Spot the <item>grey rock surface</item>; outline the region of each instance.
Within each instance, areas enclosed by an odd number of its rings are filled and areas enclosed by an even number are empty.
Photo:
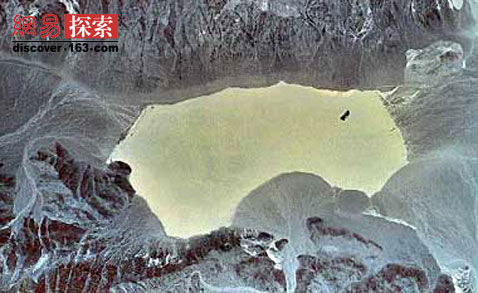
[[[337,195],[335,190],[321,178],[315,175],[304,173],[293,173],[281,175],[265,183],[242,200],[237,209],[233,222],[233,227],[252,228],[269,233],[280,239],[287,239],[287,242],[276,261],[284,271],[288,292],[293,292],[299,287],[307,287],[307,284],[297,284],[296,274],[301,270],[301,258],[324,260],[335,261],[337,266],[345,271],[335,274],[336,281],[329,280],[320,286],[322,291],[344,292],[362,286],[358,284],[390,265],[413,267],[421,271],[426,278],[427,285],[416,284],[418,291],[432,288],[438,277],[440,270],[427,248],[419,239],[415,231],[409,227],[375,216],[362,214],[353,218],[337,215],[336,207],[341,205],[341,195],[354,191],[342,191]],[[340,264],[340,260],[346,264],[351,260],[363,270],[359,275],[352,278]],[[316,278],[327,278],[326,274],[319,274]]]
[[[476,182],[478,174],[478,161],[473,158],[448,157],[444,154],[444,157],[419,161],[412,163],[398,171],[373,198],[380,212],[387,216],[402,219],[414,226],[423,241],[433,252],[439,263],[446,269],[448,274],[461,274],[460,270],[466,269],[471,271],[471,279],[469,284],[464,284],[464,288],[473,288],[472,292],[477,290],[476,283],[478,263],[477,218],[478,204],[476,196]]]

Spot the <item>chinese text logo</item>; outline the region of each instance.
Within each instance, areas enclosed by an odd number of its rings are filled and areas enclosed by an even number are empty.
[[[65,14],[65,38],[73,39],[78,38],[93,38],[110,39],[118,37],[118,21],[117,14]]]
[[[64,14],[64,29],[65,27],[64,37],[68,39],[118,39],[118,18],[117,14]],[[15,14],[12,37],[22,37],[26,35],[36,36],[35,17],[31,16],[25,16],[16,15]],[[40,34],[41,38],[49,38],[54,39],[60,35],[60,27],[58,24],[58,16],[53,14],[46,14],[41,18],[42,25],[40,28]]]

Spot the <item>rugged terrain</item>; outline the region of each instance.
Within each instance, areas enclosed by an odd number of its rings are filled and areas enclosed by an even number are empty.
[[[0,292],[300,292],[455,292],[477,292],[478,248],[477,153],[477,91],[478,65],[475,44],[474,2],[401,0],[367,1],[271,0],[79,1],[0,1],[0,212]],[[370,199],[359,191],[341,190],[315,175],[299,173],[284,174],[260,186],[240,203],[232,226],[193,239],[177,239],[166,236],[161,223],[129,184],[130,167],[121,162],[105,163],[114,146],[124,136],[145,105],[172,103],[232,86],[259,87],[282,81],[331,89],[382,89],[383,99],[405,139],[410,163],[391,177],[382,190]],[[42,15],[46,13],[118,13],[120,21],[119,53],[14,53],[11,32],[13,15]]]

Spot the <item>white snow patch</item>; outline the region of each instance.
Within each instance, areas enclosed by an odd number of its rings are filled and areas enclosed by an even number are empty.
[[[460,10],[463,6],[463,0],[449,0],[450,6],[456,8],[454,9]]]
[[[369,209],[369,210],[363,212],[364,215],[368,215],[371,216],[385,219],[391,222],[403,225],[408,227],[414,230],[417,228],[408,223],[400,219],[393,218],[379,214],[376,210],[372,209]]]

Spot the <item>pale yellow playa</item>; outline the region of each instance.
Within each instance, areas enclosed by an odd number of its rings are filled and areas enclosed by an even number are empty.
[[[330,184],[349,189],[359,189],[371,194],[378,191],[392,173],[405,164],[406,154],[401,135],[381,102],[378,92],[336,92],[280,83],[269,88],[251,89],[231,88],[209,96],[200,97],[173,105],[158,105],[147,108],[133,127],[127,137],[113,152],[111,159],[125,161],[133,167],[131,180],[138,193],[148,201],[149,205],[162,221],[168,234],[183,237],[204,233],[229,224],[234,208],[242,198],[259,185],[283,172],[300,171],[316,173],[326,179]],[[339,118],[347,109],[351,115],[344,121]]]

